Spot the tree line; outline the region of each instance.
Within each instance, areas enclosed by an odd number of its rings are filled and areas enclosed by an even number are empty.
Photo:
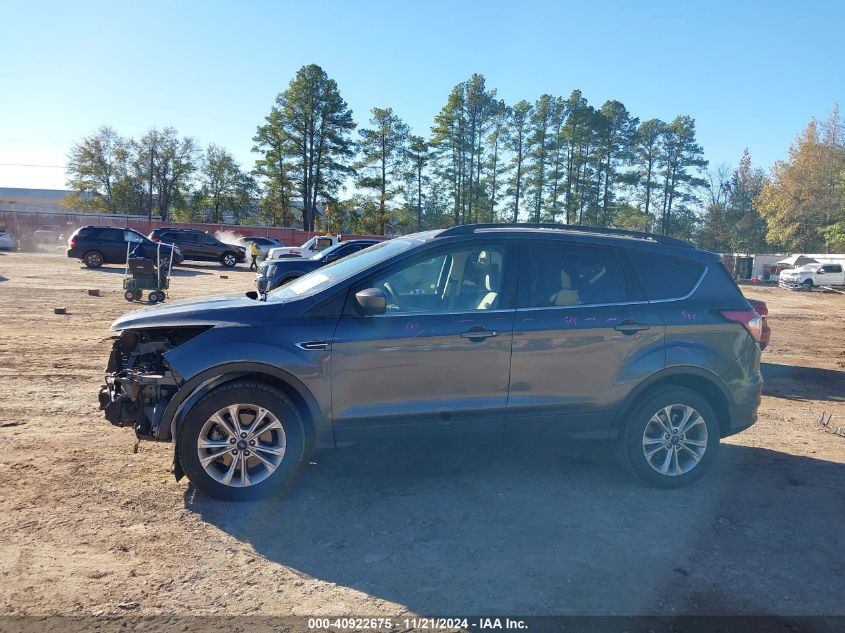
[[[789,201],[807,166],[777,163],[770,178],[752,165],[747,150],[735,169],[724,166],[709,169],[691,116],[681,114],[670,121],[635,118],[619,100],[610,100],[596,108],[576,89],[567,97],[544,94],[533,100],[507,104],[479,73],[452,88],[426,136],[416,135],[391,107],[374,107],[360,130],[335,81],[315,64],[302,67],[277,99],[253,136],[254,168],[243,169],[225,149],[211,145],[202,152],[191,137],[180,137],[174,129],[152,130],[140,140],[125,139],[106,127],[72,147],[68,169],[70,186],[79,193],[75,203],[107,212],[138,212],[220,223],[227,212],[236,221],[319,230],[395,234],[472,222],[560,222],[653,231],[695,240],[699,245],[717,250],[760,250],[834,242],[842,219],[841,181],[842,127],[838,111],[820,129],[816,124],[799,139],[799,154],[812,153],[804,162],[814,165],[820,179],[811,188],[826,197],[823,209],[812,203],[799,214]]]

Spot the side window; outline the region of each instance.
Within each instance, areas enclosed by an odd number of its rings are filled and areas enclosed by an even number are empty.
[[[313,245],[312,250],[322,250],[327,248],[333,244],[331,238],[318,238]]]
[[[505,261],[505,244],[481,246],[460,246],[424,260],[418,259],[371,280],[368,285],[384,290],[387,297],[388,312],[406,312],[423,313],[486,310],[504,307],[503,282],[503,265]]]
[[[144,241],[142,237],[138,234],[133,231],[128,231],[128,230],[124,232],[124,241],[132,243],[140,243]]]
[[[842,267],[839,265],[826,265],[822,267],[824,271],[824,272],[833,273],[838,273],[842,272]]]
[[[692,291],[704,271],[704,265],[698,262],[667,256],[631,250],[628,254],[636,275],[648,300],[664,300],[684,297]]]
[[[125,241],[125,231],[118,229],[113,229],[109,228],[107,229],[101,229],[97,237],[104,240],[119,241]]]
[[[530,243],[527,282],[528,286],[522,301],[526,307],[547,307],[617,303],[626,301],[628,296],[625,272],[619,252],[616,248],[595,246],[557,241],[540,241]]]

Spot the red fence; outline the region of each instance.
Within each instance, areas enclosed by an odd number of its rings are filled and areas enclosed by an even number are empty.
[[[25,242],[35,239],[35,231],[52,231],[66,239],[77,228],[88,225],[105,226],[117,226],[134,229],[146,235],[156,228],[170,227],[189,228],[207,231],[212,234],[227,234],[222,237],[230,240],[236,237],[256,236],[275,237],[288,246],[300,245],[315,235],[322,235],[324,232],[311,232],[290,228],[221,224],[166,222],[157,219],[149,220],[143,216],[103,215],[95,214],[4,211],[0,209],[0,231],[9,231]],[[387,239],[380,236],[374,236],[343,234],[344,239],[370,238],[377,239]]]

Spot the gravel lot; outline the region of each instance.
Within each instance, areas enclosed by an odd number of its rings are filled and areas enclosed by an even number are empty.
[[[725,442],[712,473],[693,488],[676,491],[652,490],[630,480],[615,463],[608,445],[575,443],[555,450],[452,446],[437,452],[356,448],[317,455],[286,499],[232,505],[205,499],[170,475],[171,446],[146,443],[133,455],[134,434],[108,425],[97,408],[97,393],[110,346],[108,324],[131,307],[122,297],[120,266],[89,270],[57,254],[0,253],[0,438],[4,447],[0,459],[0,615],[174,614],[374,615],[479,613],[564,614],[844,614],[845,439],[818,427],[821,411],[833,413],[833,425],[845,426],[845,296],[746,286],[747,295],[768,301],[774,338],[764,357],[767,381],[758,424]],[[232,272],[210,264],[181,267],[172,283],[174,297],[250,289],[254,275],[242,266]],[[53,315],[57,306],[67,306],[68,316]],[[100,288],[102,297],[87,296],[88,288]]]

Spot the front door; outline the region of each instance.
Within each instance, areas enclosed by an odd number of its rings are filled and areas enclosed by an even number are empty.
[[[521,280],[515,324],[508,412],[509,431],[550,438],[571,435],[592,438],[606,438],[619,404],[643,376],[661,370],[665,363],[664,340],[665,326],[658,310],[643,300],[637,285],[628,272],[621,248],[558,240],[536,240],[527,245],[527,260]]]
[[[381,436],[456,433],[479,430],[502,432],[508,393],[514,307],[514,279],[507,245],[501,241],[481,245],[454,244],[405,261],[352,288],[344,316],[340,319],[332,344],[332,404],[336,439],[341,442],[374,432]],[[360,316],[354,308],[354,291],[370,287],[382,289],[388,298],[388,309],[384,315]]]

